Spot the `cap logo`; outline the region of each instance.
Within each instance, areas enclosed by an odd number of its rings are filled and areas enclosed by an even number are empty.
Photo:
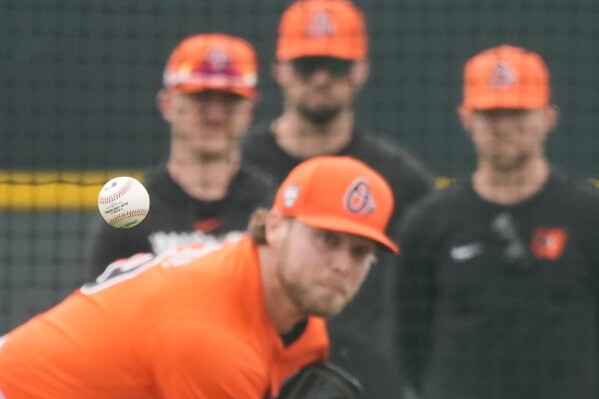
[[[300,188],[299,186],[295,185],[291,185],[286,187],[283,193],[283,202],[285,207],[287,208],[291,208],[296,202],[299,196]]]
[[[232,79],[241,74],[232,63],[227,51],[219,47],[214,47],[206,55],[203,62],[195,67],[196,68],[191,72],[198,75],[196,76],[206,78],[211,77],[215,80],[217,76],[223,77],[220,79]]]
[[[226,68],[229,63],[229,55],[224,49],[216,47],[210,50],[207,54],[205,60],[206,64],[208,64],[210,69],[214,72],[218,72],[222,71]]]
[[[257,80],[257,74],[253,72],[244,72],[240,67],[234,63],[226,49],[219,47],[214,47],[204,56],[202,62],[198,64],[194,64],[189,61],[183,63],[174,70],[167,69],[164,74],[164,84],[167,86],[175,86],[179,84],[204,84],[223,85],[241,87],[255,87]]]
[[[491,88],[496,89],[502,89],[510,86],[518,82],[517,76],[513,69],[504,61],[499,61],[495,66],[490,76],[489,80],[489,84]]]
[[[313,14],[308,22],[305,31],[306,36],[310,38],[322,38],[331,36],[336,33],[336,28],[334,24],[330,14],[326,11],[318,11]]]
[[[364,180],[359,178],[352,183],[346,192],[344,200],[345,206],[350,213],[364,215],[371,214],[375,208],[375,203],[369,184]]]

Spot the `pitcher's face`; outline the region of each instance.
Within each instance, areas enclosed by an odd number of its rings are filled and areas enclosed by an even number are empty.
[[[290,299],[307,315],[330,316],[339,313],[356,294],[364,280],[374,259],[375,244],[372,240],[355,235],[314,228],[296,220],[287,219],[287,232],[281,243],[277,263],[280,280]]]

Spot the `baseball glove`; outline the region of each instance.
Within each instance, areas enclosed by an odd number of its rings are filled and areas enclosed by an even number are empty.
[[[277,399],[359,399],[362,395],[363,388],[358,380],[339,367],[331,363],[314,363],[307,366],[285,382]]]

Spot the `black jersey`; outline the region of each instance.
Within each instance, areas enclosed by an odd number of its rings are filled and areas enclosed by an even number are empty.
[[[475,193],[469,181],[460,182],[445,190],[436,193],[411,210],[401,231],[400,306],[400,349],[402,369],[425,399],[562,399],[566,398],[595,399],[599,397],[599,312],[599,194],[590,187],[584,187],[553,171],[542,191],[517,205],[503,206],[485,201]]]
[[[172,179],[164,163],[149,170],[144,180],[144,184],[150,196],[150,210],[146,218],[137,226],[127,229],[117,229],[110,226],[98,217],[94,222],[86,251],[89,265],[89,278],[94,279],[103,272],[107,265],[117,259],[126,257],[139,252],[147,252],[160,253],[176,246],[196,242],[220,241],[230,236],[237,235],[245,231],[251,214],[257,207],[270,207],[276,191],[270,177],[245,167],[241,168],[230,183],[226,197],[220,200],[210,201],[201,201],[190,196]]]
[[[397,258],[393,255],[381,252],[377,256],[379,260],[371,269],[364,284],[357,295],[339,315],[329,320],[329,331],[331,339],[331,360],[338,364],[358,378],[364,386],[365,392],[364,399],[379,398],[397,398],[399,390],[397,366],[393,355],[395,323],[394,299],[397,292],[395,278]],[[352,140],[339,153],[330,155],[348,155],[363,161],[383,175],[390,184],[394,193],[395,205],[393,217],[390,223],[389,234],[397,240],[397,221],[415,201],[431,191],[433,186],[432,176],[413,155],[395,144],[358,129],[354,131]],[[281,182],[292,169],[303,160],[290,155],[277,145],[274,135],[265,124],[255,126],[244,136],[243,149],[244,162],[273,176],[277,183]]]

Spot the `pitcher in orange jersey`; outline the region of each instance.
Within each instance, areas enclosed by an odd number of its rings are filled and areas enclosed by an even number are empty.
[[[272,209],[254,213],[247,234],[237,241],[212,247],[188,246],[157,256],[141,254],[111,264],[94,283],[85,285],[55,307],[24,324],[0,339],[0,396],[9,399],[108,399],[267,398],[276,396],[284,379],[307,364],[328,359],[328,345],[325,318],[338,313],[358,291],[372,264],[376,244],[397,253],[397,246],[385,234],[393,206],[393,195],[387,183],[377,172],[352,157],[315,157],[297,166],[280,186]]]

